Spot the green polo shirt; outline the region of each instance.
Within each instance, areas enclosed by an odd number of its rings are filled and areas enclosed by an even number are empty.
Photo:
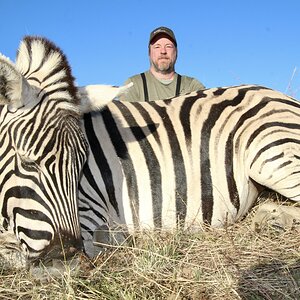
[[[178,76],[176,72],[173,80],[169,81],[161,81],[154,77],[150,71],[144,72],[146,81],[149,100],[160,100],[175,97],[176,93],[176,88]],[[145,101],[143,80],[141,74],[137,74],[127,79],[125,83],[126,84],[133,82],[134,85],[123,95],[120,98],[120,100],[125,101],[135,102],[140,101]],[[181,80],[179,93],[180,95],[188,93],[193,91],[200,90],[205,88],[203,84],[194,78],[182,75]]]

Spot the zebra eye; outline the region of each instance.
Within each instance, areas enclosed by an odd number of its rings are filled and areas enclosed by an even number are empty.
[[[44,220],[45,218],[45,214],[40,211],[36,210],[28,210],[28,214],[32,217],[34,217],[35,220]]]

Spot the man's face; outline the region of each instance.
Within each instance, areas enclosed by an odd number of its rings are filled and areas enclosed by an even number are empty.
[[[150,62],[156,71],[163,74],[167,74],[173,72],[177,57],[177,49],[172,41],[172,40],[169,39],[167,35],[161,35],[154,39],[150,45],[149,52]]]

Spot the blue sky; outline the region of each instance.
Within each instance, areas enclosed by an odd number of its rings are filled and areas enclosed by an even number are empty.
[[[277,1],[273,0],[255,0],[249,1],[235,0],[203,1],[199,0],[187,1],[99,0],[59,0],[46,1],[38,0],[0,0],[1,21],[0,32],[1,39],[0,52],[14,60],[19,43],[24,35],[41,35],[55,42],[64,52],[68,58],[78,85],[94,84],[98,83],[105,84],[120,85],[130,76],[148,69],[149,65],[147,45],[150,31],[156,27],[163,25],[174,29],[179,46],[179,54],[176,68],[177,72],[198,78],[207,87],[225,86],[249,83],[261,84],[281,91],[300,99],[300,0]]]

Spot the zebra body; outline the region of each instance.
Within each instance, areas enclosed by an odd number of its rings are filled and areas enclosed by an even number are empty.
[[[82,242],[80,226],[78,216],[78,184],[80,173],[88,152],[87,144],[80,126],[79,120],[81,116],[78,97],[69,66],[63,53],[52,43],[44,38],[32,37],[27,36],[21,43],[15,65],[4,56],[0,56],[0,102],[4,105],[0,107],[0,213],[0,256],[9,261],[11,257],[15,257],[14,252],[20,252],[20,259],[26,261],[45,260],[57,257],[65,258],[82,249]]]
[[[300,201],[300,104],[295,100],[279,92],[263,87],[250,85],[224,88],[216,88],[196,92],[173,99],[151,102],[127,102],[113,101],[100,111],[84,115],[83,128],[90,147],[90,154],[80,182],[80,216],[84,239],[91,239],[94,231],[103,226],[125,225],[129,232],[139,229],[172,229],[182,226],[186,228],[197,228],[204,223],[219,227],[235,222],[242,218],[253,205],[262,187],[267,187],[295,201]]]

